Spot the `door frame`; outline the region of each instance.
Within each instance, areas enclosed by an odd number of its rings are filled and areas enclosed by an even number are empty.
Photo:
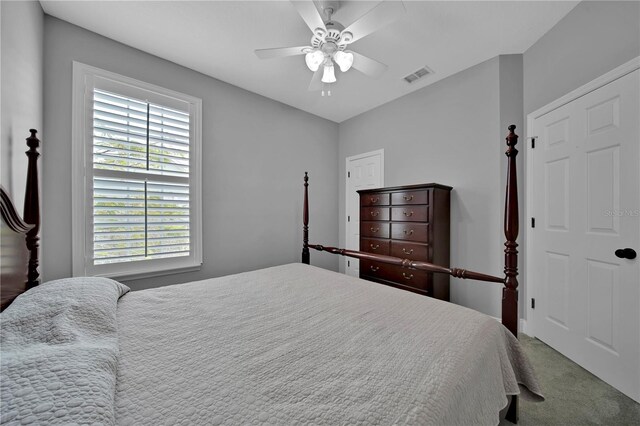
[[[533,126],[536,119],[579,98],[604,86],[628,74],[640,69],[640,55],[610,71],[527,115],[527,143],[526,150],[527,154],[526,165],[526,218],[525,223],[529,223],[534,211],[534,193],[535,185],[533,173],[535,149],[532,150],[530,141],[537,136],[533,131]],[[526,225],[526,253],[525,258],[526,272],[525,276],[527,301],[525,301],[527,316],[525,333],[532,337],[536,337],[535,323],[534,319],[536,314],[529,301],[535,298],[537,294],[533,268],[533,247],[535,239],[535,234],[530,225]]]
[[[344,218],[345,228],[344,240],[345,244],[345,249],[348,249],[348,240],[351,222],[348,220],[350,208],[349,195],[348,189],[349,187],[348,175],[349,171],[350,162],[368,157],[379,156],[381,165],[380,172],[381,187],[384,186],[384,171],[385,167],[384,158],[384,149],[380,149],[347,157],[346,156],[345,165],[345,214]],[[343,263],[345,274],[347,273],[346,259],[343,258]]]

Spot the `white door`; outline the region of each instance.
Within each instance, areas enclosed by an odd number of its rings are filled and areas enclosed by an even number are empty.
[[[536,119],[531,130],[536,137],[535,148],[529,151],[533,158],[533,213],[536,223],[530,234],[532,238],[533,283],[536,302],[533,313],[534,331],[537,337],[635,400],[640,402],[640,259],[619,258],[615,250],[629,248],[640,251],[640,156],[639,148],[640,128],[640,71],[636,70],[578,98]]]
[[[384,184],[384,150],[380,150],[346,158],[347,169],[346,190],[346,249],[359,250],[360,227],[359,216],[359,195],[356,191],[363,189],[381,188]],[[346,274],[359,277],[359,260],[346,257],[345,270]]]

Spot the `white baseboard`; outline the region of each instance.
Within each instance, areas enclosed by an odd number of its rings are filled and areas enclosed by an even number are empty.
[[[527,325],[527,321],[524,319],[520,319],[519,322],[519,332],[521,332],[525,334],[530,335]],[[492,318],[499,322],[502,322],[501,318],[495,317],[492,316]]]

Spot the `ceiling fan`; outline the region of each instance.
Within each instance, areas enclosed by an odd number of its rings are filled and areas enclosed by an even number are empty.
[[[324,1],[318,4],[328,17],[325,23],[313,1],[290,1],[312,32],[310,45],[293,47],[262,49],[255,50],[255,54],[262,59],[276,58],[299,55],[305,55],[305,61],[308,68],[314,72],[308,90],[313,91],[322,89],[324,84],[336,83],[335,69],[334,65],[338,66],[342,72],[346,72],[352,67],[373,78],[377,78],[387,70],[388,66],[354,51],[347,50],[348,45],[368,35],[398,19],[405,11],[402,1],[387,0],[383,1],[346,28],[340,23],[331,19],[332,15],[337,11],[340,5],[340,1]]]

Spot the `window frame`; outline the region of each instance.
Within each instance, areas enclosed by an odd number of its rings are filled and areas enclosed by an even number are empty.
[[[198,98],[84,64],[73,60],[72,112],[72,276],[100,276],[124,279],[135,279],[198,270],[203,263],[202,244],[202,173],[201,160],[202,132],[202,100]],[[93,91],[96,87],[173,108],[183,109],[187,104],[190,118],[189,186],[190,204],[189,222],[190,238],[190,255],[185,256],[96,265],[93,263]]]

